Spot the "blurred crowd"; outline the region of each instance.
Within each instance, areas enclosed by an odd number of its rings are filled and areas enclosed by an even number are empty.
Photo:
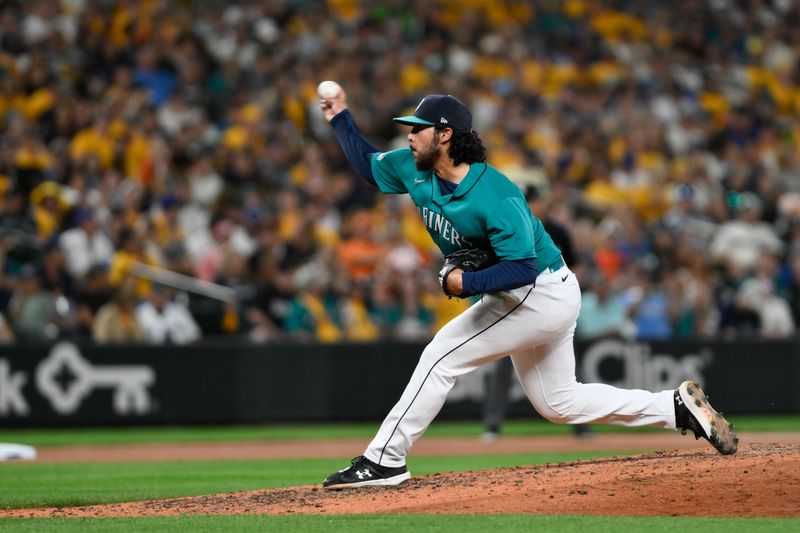
[[[108,342],[190,343],[207,337],[232,336],[257,342],[284,339],[325,341],[424,340],[471,302],[442,296],[435,277],[441,260],[406,196],[382,196],[354,175],[320,113],[314,87],[325,78],[341,82],[361,131],[380,148],[404,147],[406,131],[391,122],[429,93],[452,93],[469,104],[492,163],[522,187],[537,216],[566,231],[572,244],[571,264],[584,290],[578,337],[620,335],[630,338],[782,338],[794,336],[800,313],[800,14],[796,1],[687,0],[682,2],[469,0],[455,1],[284,0],[280,1],[20,0],[0,4],[0,339],[5,343],[71,338]],[[188,291],[166,280],[142,278],[142,267],[198,279]],[[210,283],[233,288],[235,299],[208,297]]]

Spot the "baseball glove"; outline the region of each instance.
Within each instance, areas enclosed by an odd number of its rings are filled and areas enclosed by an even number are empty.
[[[497,261],[496,257],[492,251],[475,248],[468,248],[455,251],[445,256],[445,262],[439,273],[439,282],[445,295],[450,297],[457,296],[450,293],[447,288],[447,278],[451,271],[457,268],[465,272],[472,272],[481,270],[496,263]]]

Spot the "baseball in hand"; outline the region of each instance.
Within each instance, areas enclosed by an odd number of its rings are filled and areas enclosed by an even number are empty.
[[[317,90],[318,95],[322,98],[334,98],[338,96],[342,90],[341,86],[337,82],[329,80],[325,80],[327,81],[323,81],[318,85]]]

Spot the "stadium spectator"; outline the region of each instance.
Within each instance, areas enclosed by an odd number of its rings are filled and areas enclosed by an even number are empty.
[[[737,215],[735,219],[724,222],[715,235],[710,245],[710,252],[713,258],[720,262],[732,275],[741,275],[755,268],[759,258],[764,254],[775,254],[783,251],[784,245],[770,225],[761,221],[762,203],[754,193],[745,193],[733,196]]]
[[[31,241],[38,240],[36,231],[36,227],[32,219],[28,216],[27,205],[25,194],[22,190],[15,188],[11,184],[7,184],[2,203],[2,217],[0,217],[0,236]]]
[[[89,269],[85,277],[85,286],[78,291],[75,299],[77,316],[77,332],[80,337],[91,340],[93,327],[98,311],[111,300],[112,296],[107,267],[100,265],[95,265]]]
[[[374,237],[376,220],[374,215],[369,212],[360,210],[353,213],[345,222],[343,228],[345,235],[337,250],[337,258],[343,267],[349,279],[358,284],[363,284],[369,282],[386,251],[382,245]]]
[[[138,264],[152,264],[156,261],[149,258],[145,251],[145,244],[141,236],[133,228],[125,226],[119,233],[116,251],[111,260],[109,275],[109,281],[113,289],[117,288],[127,281],[135,278],[135,271]],[[150,284],[146,279],[137,278],[137,294],[142,298],[150,292]]]
[[[599,272],[582,293],[581,309],[576,328],[576,337],[582,339],[596,339],[604,337],[610,337],[633,338],[636,333],[636,328],[628,315],[628,309],[623,300],[611,286],[611,282]]]
[[[9,317],[16,338],[21,341],[33,342],[55,338],[59,332],[55,322],[56,317],[55,300],[52,294],[42,288],[37,270],[33,265],[27,264],[22,267],[17,278],[16,287],[12,294],[9,306]]]
[[[109,264],[115,249],[111,240],[102,228],[95,216],[91,208],[79,208],[72,217],[76,226],[61,233],[58,242],[60,248],[66,256],[66,268],[74,279],[79,280],[85,278],[90,269],[96,265]]]
[[[147,337],[136,319],[135,312],[137,301],[136,284],[132,278],[128,278],[120,283],[115,289],[111,300],[100,308],[96,314],[92,327],[92,338],[95,343],[102,344],[137,343],[144,342]]]
[[[10,244],[3,274],[12,280],[22,264],[43,265],[54,241],[65,252],[72,291],[40,276],[40,289],[69,310],[85,287],[94,264],[109,262],[112,286],[120,286],[138,260],[211,281],[229,280],[248,295],[236,306],[190,301],[205,336],[246,334],[263,342],[301,331],[318,339],[320,320],[307,320],[312,310],[331,321],[324,339],[370,336],[373,326],[384,335],[418,336],[468,302],[442,299],[430,282],[438,264],[414,206],[379,196],[352,176],[318,110],[314,86],[322,79],[342,80],[365,107],[359,123],[367,136],[386,145],[404,142],[388,118],[405,113],[425,93],[452,92],[474,108],[474,125],[489,146],[493,163],[524,187],[553,191],[555,215],[574,240],[581,279],[611,279],[609,298],[637,302],[637,318],[650,336],[757,337],[787,331],[784,310],[765,314],[754,307],[752,278],[762,256],[770,255],[779,263],[768,301],[788,303],[795,325],[800,318],[796,258],[800,245],[798,68],[793,27],[800,21],[792,2],[739,3],[692,0],[673,8],[657,2],[597,2],[511,3],[502,10],[489,1],[438,4],[407,19],[407,8],[373,2],[266,3],[247,0],[215,9],[194,2],[60,2],[34,0],[0,5],[0,237]],[[273,233],[269,268],[257,261],[263,233]],[[12,282],[0,287],[0,310],[14,323],[8,304]],[[344,285],[337,276],[344,266],[359,286]],[[781,327],[764,327],[761,320],[780,315]],[[140,280],[138,298],[147,298],[148,283]],[[416,275],[393,275],[397,268],[409,268]],[[627,281],[640,289],[619,293]],[[302,294],[315,276],[311,298]]]
[[[193,343],[201,338],[202,333],[187,306],[173,297],[173,291],[168,287],[158,283],[154,284],[148,299],[137,306],[135,312],[136,320],[148,341],[154,344],[170,344],[181,345]]]
[[[778,261],[773,255],[765,254],[759,258],[754,275],[743,282],[740,287],[736,297],[743,305],[757,313],[759,320],[759,332],[763,338],[783,338],[792,335],[795,330],[795,325],[790,308],[787,302],[777,294],[776,286],[778,279]]]
[[[629,280],[631,286],[623,291],[623,300],[634,325],[636,338],[642,340],[663,340],[668,338],[673,334],[674,316],[677,311],[673,295],[667,287],[670,280],[667,275],[659,279],[652,274],[638,269],[631,273]]]
[[[0,312],[0,344],[6,345],[13,344],[17,340],[12,329],[3,315]]]

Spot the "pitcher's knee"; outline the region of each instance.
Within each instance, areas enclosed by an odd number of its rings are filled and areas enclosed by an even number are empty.
[[[429,379],[441,380],[445,382],[449,382],[454,381],[457,374],[448,360],[442,357],[441,351],[437,350],[435,346],[428,345],[424,350],[420,358],[418,365],[418,370],[424,371],[427,375]]]
[[[548,403],[542,402],[534,405],[537,412],[546,419],[554,423],[565,424],[572,422],[577,415],[573,410],[573,402]]]
[[[459,351],[455,350],[446,343],[440,343],[434,340],[425,347],[420,357],[419,364],[432,369],[432,372],[442,375],[454,377],[464,373],[463,369],[471,367],[469,359],[465,357],[464,353]]]
[[[442,355],[441,349],[437,349],[436,345],[429,344],[423,351],[420,357],[419,364],[432,368],[437,366],[440,364]]]

